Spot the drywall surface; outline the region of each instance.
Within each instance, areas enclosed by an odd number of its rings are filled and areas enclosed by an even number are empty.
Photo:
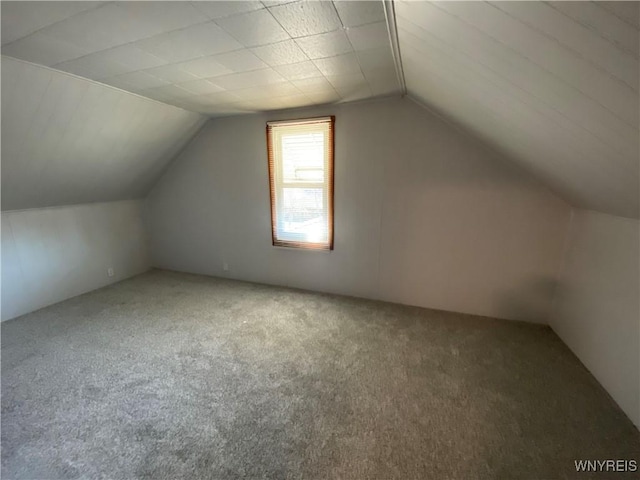
[[[149,267],[147,240],[142,223],[142,201],[138,200],[16,211],[6,211],[1,213],[1,255],[2,259],[1,308],[2,320],[10,319],[23,314],[146,271]],[[113,268],[113,277],[108,275],[108,268]]]
[[[570,209],[566,203],[497,156],[410,101],[390,99],[357,104],[345,104],[313,109],[210,120],[169,169],[146,198],[153,266],[378,299],[454,311],[539,322],[547,320]],[[336,114],[335,193],[335,249],[328,253],[272,247],[265,132],[265,121],[310,116]]]
[[[3,56],[2,61],[2,210],[12,210],[140,198],[145,196],[170,161],[204,123],[205,118],[198,114],[151,100],[89,80]]]
[[[640,226],[639,221],[577,209],[572,219],[568,238],[567,251],[550,325],[607,390],[636,425],[640,427],[640,311],[639,298]]]

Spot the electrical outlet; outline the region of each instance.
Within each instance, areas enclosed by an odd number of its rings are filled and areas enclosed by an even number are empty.
[[[225,262],[223,264],[223,271],[229,271],[229,264]]]
[[[109,277],[113,277],[114,275],[114,271],[112,267],[110,267],[107,269],[107,273]]]

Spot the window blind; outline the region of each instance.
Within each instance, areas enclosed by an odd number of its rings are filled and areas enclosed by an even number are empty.
[[[333,194],[334,116],[301,120],[267,123],[267,140],[273,245],[302,248],[325,249],[333,249]]]

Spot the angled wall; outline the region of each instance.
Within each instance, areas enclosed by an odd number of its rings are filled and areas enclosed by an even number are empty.
[[[437,2],[397,0],[395,6],[403,68],[409,94],[471,132],[506,155],[577,206],[623,217],[638,218],[640,187],[639,82],[640,2],[491,2],[445,1]]]
[[[1,319],[6,320],[146,271],[149,267],[148,246],[142,219],[142,200],[125,201],[2,212],[1,237],[2,258],[1,269]],[[114,273],[111,277],[107,270],[111,268]]]
[[[170,106],[85,79],[3,56],[2,63],[2,210],[9,210],[143,198],[173,157],[196,132],[205,120],[201,115]]]
[[[640,306],[638,296],[640,289],[639,269],[640,261],[640,225],[637,220],[618,217],[577,209],[572,218],[567,243],[567,251],[551,322],[551,326],[607,390],[636,425],[640,428]]]
[[[206,121],[202,116],[78,77],[6,57],[2,57],[2,304],[1,319],[5,320],[145,271],[149,265],[146,239],[141,218],[140,200],[120,201],[143,198],[173,157]],[[107,269],[113,267],[113,276],[108,276]]]
[[[278,113],[216,119],[209,122],[172,165],[146,199],[153,266],[192,272],[386,300],[408,304],[511,319],[546,322],[570,210],[567,204],[494,153],[487,150],[410,101],[393,99]],[[272,247],[265,138],[266,120],[336,114],[335,250],[328,252],[299,251]],[[229,272],[223,271],[223,263],[229,263]]]

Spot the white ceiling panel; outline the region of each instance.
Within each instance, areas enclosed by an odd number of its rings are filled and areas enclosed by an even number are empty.
[[[354,27],[348,29],[348,37],[355,50],[364,50],[376,48],[382,48],[389,45],[387,26],[385,22],[380,22],[371,24]]]
[[[637,7],[611,6],[590,2],[423,2],[395,1],[395,8],[404,73],[409,94],[499,150],[503,151],[576,205],[623,216],[638,217],[639,205],[638,55],[637,49],[640,33],[623,15],[632,15]],[[367,78],[373,94],[381,94],[393,73],[386,68]],[[359,51],[360,65],[375,65],[376,58]]]
[[[170,83],[175,84],[191,81],[200,79],[199,77],[181,68],[180,64],[169,64],[145,70],[143,73],[152,75]]]
[[[2,209],[10,210],[144,197],[171,159],[195,133],[205,120],[203,116],[47,68],[2,56]]]
[[[178,84],[182,89],[192,92],[195,95],[201,95],[208,94],[221,91],[223,88],[213,83],[203,79],[200,79]]]
[[[365,2],[350,0],[340,0],[333,2],[336,8],[343,25],[346,27],[353,27],[366,24],[385,21],[385,16],[382,2]]]
[[[213,20],[230,16],[262,9],[265,6],[259,1],[249,1],[236,0],[232,1],[199,1],[191,2],[193,6]]]
[[[30,2],[20,1],[7,1],[1,3],[1,18],[2,44],[10,43],[33,33],[43,28],[71,17],[81,12],[93,9],[106,2],[74,1],[59,1],[55,2],[47,1]]]
[[[353,47],[344,31],[338,29],[337,31],[300,38],[295,41],[305,54],[311,59],[325,58],[343,54],[353,51]]]
[[[269,66],[265,63],[253,53],[247,49],[243,49],[232,52],[215,56],[213,60],[234,72],[249,71],[267,68]]]
[[[244,14],[232,16],[217,20],[216,23],[246,47],[258,46],[285,40],[291,38],[268,10],[264,9]]]
[[[220,64],[215,60],[215,56],[206,56],[208,57],[203,57],[177,64],[181,69],[194,75],[201,78],[208,78],[233,73],[233,71],[226,67]]]
[[[328,76],[361,73],[361,68],[357,60],[357,55],[353,52],[337,56],[315,60],[314,62],[323,75]]]
[[[334,31],[342,27],[342,25],[335,8],[333,2],[305,1],[300,1],[277,6],[270,8],[271,13],[292,38],[309,36]]]
[[[278,66],[274,67],[275,70],[288,80],[297,80],[322,76],[322,74],[312,61],[307,60],[299,63]]]
[[[165,60],[170,63],[176,63],[204,56],[236,50],[242,48],[240,44],[213,22],[209,22],[155,36],[136,43],[143,50]]]
[[[294,40],[285,40],[285,41],[257,47],[252,49],[252,52],[270,66],[275,66],[293,64],[307,60],[309,58],[296,43]]]
[[[335,99],[336,92],[329,81],[315,81],[312,99],[300,91],[291,91],[292,81],[341,75],[359,78],[358,92],[400,93],[400,85],[390,88],[386,72],[383,80],[375,76],[394,64],[384,17],[383,3],[379,0],[335,3],[295,0],[291,1],[227,1],[193,2],[183,1],[95,2],[81,7],[65,2],[2,2],[2,8],[17,26],[9,25],[2,48],[3,54],[61,70],[127,90],[167,103],[205,113],[213,114],[212,98],[205,104],[202,96],[226,91],[240,92],[232,96],[240,112],[251,111],[249,107],[266,108],[267,102],[255,103],[253,89],[266,87],[275,100],[268,105],[314,104],[318,98],[330,98],[334,101],[346,101],[353,98],[353,93]]]

